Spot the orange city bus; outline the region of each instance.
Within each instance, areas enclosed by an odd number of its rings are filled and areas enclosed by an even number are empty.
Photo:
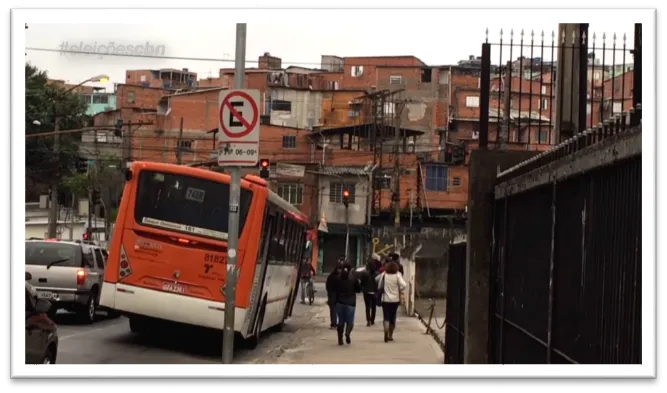
[[[224,321],[227,256],[227,236],[230,176],[211,171],[183,166],[151,162],[135,162],[125,173],[126,181],[110,248],[100,302],[102,306],[118,311],[129,318],[131,331],[139,333],[147,332],[156,322],[168,321],[222,330]],[[234,329],[236,334],[256,345],[262,332],[272,327],[281,328],[285,320],[291,316],[298,289],[299,265],[307,250],[307,217],[268,188],[265,180],[249,174],[242,179],[239,206],[239,238],[237,254],[238,278]]]

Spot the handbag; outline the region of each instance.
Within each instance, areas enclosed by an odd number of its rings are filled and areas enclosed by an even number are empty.
[[[376,304],[379,305],[382,303],[382,299],[384,292],[384,283],[385,275],[386,274],[382,273],[382,276],[378,284],[378,289],[376,293],[375,294],[376,300]]]

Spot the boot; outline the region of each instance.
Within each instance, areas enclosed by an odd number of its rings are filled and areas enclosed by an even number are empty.
[[[389,322],[384,321],[383,323],[384,333],[384,341],[385,343],[389,341]]]
[[[393,333],[395,329],[395,323],[391,323],[389,324],[388,341],[393,341]]]
[[[338,325],[337,328],[338,341],[338,345],[343,345],[343,338],[344,326],[340,325]]]
[[[346,325],[345,333],[346,343],[349,344],[351,343],[351,339],[350,335],[353,328],[354,327],[350,325]]]

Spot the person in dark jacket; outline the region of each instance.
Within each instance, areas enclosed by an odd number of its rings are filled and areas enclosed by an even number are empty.
[[[338,320],[337,330],[338,338],[338,344],[343,346],[343,334],[345,334],[346,343],[351,344],[351,334],[354,324],[356,305],[356,294],[361,292],[361,286],[356,276],[352,271],[352,266],[346,262],[343,267],[341,272],[338,278],[335,282],[336,304],[336,312]]]
[[[402,275],[404,274],[403,267],[401,263],[400,262],[400,257],[398,253],[390,253],[387,259],[387,262],[385,263],[393,262],[397,264],[398,268],[398,272]]]
[[[375,260],[371,259],[367,264],[365,270],[360,277],[360,281],[362,288],[366,314],[367,326],[375,325],[376,308],[377,308],[375,293],[377,292],[377,284],[375,278],[378,274],[376,266]]]
[[[325,286],[327,293],[327,304],[329,308],[330,312],[330,329],[336,329],[337,325],[336,302],[336,283],[339,277],[343,267],[343,261],[338,261],[336,266],[327,278]]]

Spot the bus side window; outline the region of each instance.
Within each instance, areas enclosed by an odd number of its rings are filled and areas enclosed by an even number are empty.
[[[298,225],[297,231],[298,243],[297,241],[298,246],[297,251],[297,257],[300,261],[301,260],[308,257],[304,252],[305,242],[305,234],[302,227]]]
[[[294,235],[294,224],[292,220],[288,220],[288,228],[287,235],[289,247],[288,250],[288,261],[292,264],[293,264],[295,259],[294,254],[294,245],[295,247],[293,233]]]
[[[275,261],[279,258],[277,258],[279,244],[278,243],[278,229],[281,218],[282,217],[278,214],[272,217],[274,218],[271,221],[271,237],[267,240],[270,242],[269,247],[269,255],[268,259],[271,261]]]
[[[287,224],[288,220],[283,217],[283,219],[281,219],[281,223],[279,229],[279,252],[278,250],[279,261],[285,262],[287,258],[287,241],[286,234]]]
[[[301,228],[301,224],[295,223],[294,228],[295,226],[294,235],[294,240],[295,244],[294,257],[297,262],[300,263],[303,258],[302,259],[301,246],[302,248],[301,241],[300,242],[302,235]]]

